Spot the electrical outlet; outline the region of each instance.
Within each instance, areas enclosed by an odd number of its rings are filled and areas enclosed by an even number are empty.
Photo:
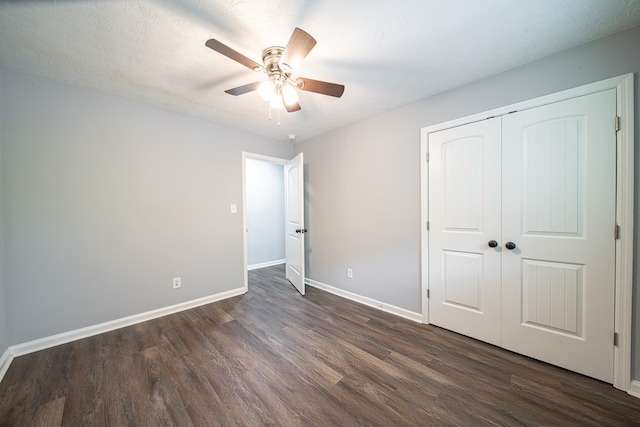
[[[346,271],[347,278],[353,278],[353,270],[351,268],[347,268],[347,273]]]
[[[174,289],[182,287],[181,286],[181,278],[179,277],[175,277],[177,278],[173,278],[173,287]]]

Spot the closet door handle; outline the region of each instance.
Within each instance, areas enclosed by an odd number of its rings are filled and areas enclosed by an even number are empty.
[[[516,248],[516,244],[512,242],[507,242],[505,245],[505,246],[508,250],[512,250]]]
[[[490,240],[488,243],[488,246],[492,248],[494,248],[498,246],[498,242],[494,240]]]

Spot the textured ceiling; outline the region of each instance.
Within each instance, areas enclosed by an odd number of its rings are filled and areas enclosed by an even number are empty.
[[[500,72],[640,24],[640,1],[636,0],[250,0],[40,0],[6,1],[0,2],[0,66],[153,105],[282,140],[295,133],[300,141],[361,119]],[[285,45],[296,25],[311,34],[319,42],[294,75],[344,84],[347,88],[341,99],[301,91],[301,111],[280,114],[280,125],[268,119],[268,105],[254,93],[233,97],[223,90],[258,80],[257,74],[204,46],[207,39],[215,38],[260,63],[262,50],[270,45]]]

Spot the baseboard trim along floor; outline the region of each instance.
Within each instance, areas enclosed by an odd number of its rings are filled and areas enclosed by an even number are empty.
[[[233,297],[245,293],[244,287],[235,289],[188,301],[158,309],[149,311],[78,329],[38,339],[15,345],[9,347],[5,354],[9,353],[9,359],[53,347],[73,341],[89,337],[154,319]],[[3,374],[9,366],[10,360],[9,363],[4,363],[0,364],[0,374]],[[4,355],[0,362],[4,361]]]
[[[281,259],[279,260],[278,260],[248,265],[247,270],[249,271],[262,268],[269,267],[286,263],[286,259]]]
[[[347,299],[375,308],[388,313],[396,315],[422,324],[422,314],[414,312],[382,302],[347,291],[307,278],[304,282],[308,285]]]
[[[9,349],[8,348],[0,358],[0,382],[1,382],[11,363],[14,357],[11,353]]]

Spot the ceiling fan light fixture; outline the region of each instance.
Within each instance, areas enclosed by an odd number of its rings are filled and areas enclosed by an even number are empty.
[[[280,110],[284,110],[284,105],[283,98],[280,93],[273,93],[273,94],[269,102],[269,105],[270,109]]]
[[[275,92],[275,85],[272,80],[267,80],[260,84],[257,91],[258,95],[264,100],[269,102],[272,98]]]
[[[289,85],[284,85],[282,89],[282,97],[284,101],[285,104],[289,106],[296,104],[298,102],[299,98],[297,91],[291,86]]]

